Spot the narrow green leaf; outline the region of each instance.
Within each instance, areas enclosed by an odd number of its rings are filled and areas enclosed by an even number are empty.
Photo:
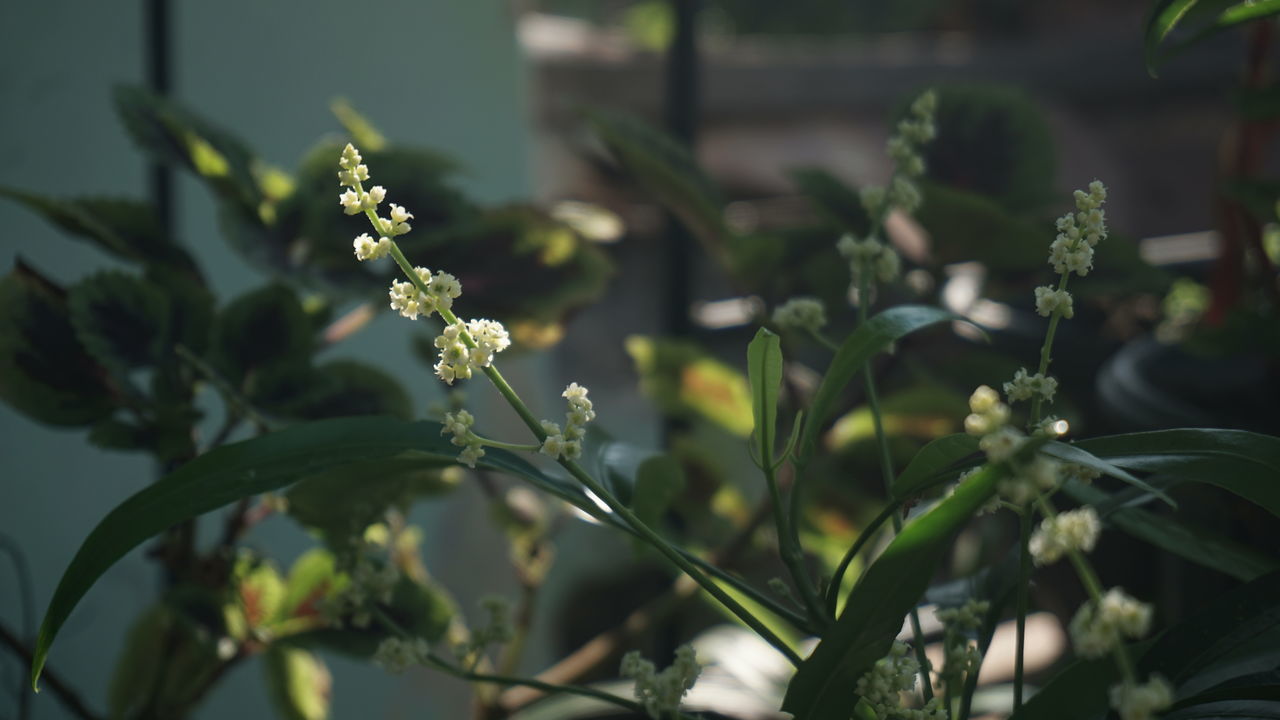
[[[1067,495],[1078,502],[1098,507],[1104,521],[1125,533],[1204,567],[1221,572],[1240,580],[1250,580],[1280,568],[1280,562],[1252,548],[1242,545],[1211,531],[1188,524],[1175,517],[1161,516],[1136,507],[1118,507],[1103,509],[1115,497],[1097,488],[1073,482],[1065,485],[1063,489]]]
[[[748,378],[752,393],[752,408],[756,440],[760,449],[759,456],[762,464],[772,464],[775,452],[777,403],[782,377],[782,356],[779,336],[765,328],[760,328],[748,347]]]
[[[797,461],[805,462],[812,456],[822,426],[835,410],[837,402],[844,389],[870,358],[893,342],[917,330],[948,320],[959,320],[958,316],[943,310],[925,306],[905,305],[889,309],[873,317],[851,334],[841,345],[824,376],[812,400],[797,448]]]
[[[112,510],[88,536],[65,571],[47,608],[34,651],[31,679],[35,687],[55,636],[79,601],[100,576],[129,551],[173,525],[249,496],[281,488],[299,479],[351,464],[373,462],[412,453],[424,460],[452,462],[458,451],[441,433],[441,425],[430,422],[411,423],[383,417],[333,419],[297,425],[276,433],[215,449],[137,493]],[[510,473],[577,505],[592,506],[578,487],[544,474],[513,454],[490,448],[479,464],[487,469]]]
[[[632,509],[642,522],[652,527],[656,526],[664,513],[679,496],[685,485],[684,473],[680,463],[669,454],[661,454],[649,458],[642,462],[637,471],[634,491],[631,505]]]
[[[1159,498],[1171,507],[1177,507],[1176,502],[1163,491],[1136,477],[1124,470],[1076,446],[1056,441],[1048,441],[1042,448],[1043,453],[1067,462],[1087,467],[1141,489]]]
[[[1280,438],[1238,430],[1204,429],[1177,429],[1109,436],[1077,442],[1075,446],[1121,467],[1218,486],[1254,503],[1280,518]]]
[[[886,655],[907,614],[919,601],[926,590],[939,562],[944,558],[954,536],[994,492],[1000,470],[989,467],[976,473],[957,487],[955,493],[909,523],[876,560],[850,594],[838,621],[823,636],[818,646],[799,668],[788,689],[782,709],[806,720],[847,720],[860,698],[852,691],[857,679],[867,672],[876,661]]]
[[[957,466],[960,462],[979,451],[979,438],[963,433],[957,433],[938,438],[925,445],[912,459],[892,484],[892,494],[895,500],[900,502],[935,483],[940,477]]]
[[[1148,72],[1153,78],[1157,76],[1156,68],[1160,59],[1159,46],[1190,10],[1197,4],[1200,0],[1156,0],[1152,7],[1145,25],[1144,40],[1144,56]]]

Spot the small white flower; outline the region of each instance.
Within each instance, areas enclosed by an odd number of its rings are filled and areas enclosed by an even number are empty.
[[[353,190],[347,190],[339,195],[340,204],[343,205],[344,213],[348,215],[355,215],[363,211],[361,195]]]
[[[1011,459],[1026,439],[1021,433],[1010,427],[1004,426],[996,429],[988,434],[983,436],[979,442],[979,446],[992,462],[1003,462]]]
[[[494,355],[508,348],[511,343],[509,336],[502,324],[496,321],[485,319],[470,320],[466,325],[467,330],[476,346],[470,353],[469,358],[473,370],[491,366]]]
[[[686,645],[677,648],[672,665],[658,673],[653,663],[642,658],[637,651],[628,652],[622,659],[620,674],[624,677],[633,680],[635,697],[644,707],[647,714],[654,720],[663,720],[677,711],[684,696],[693,686],[701,672],[701,668],[691,647]]]
[[[353,242],[354,253],[358,260],[364,261],[381,259],[389,254],[391,249],[391,241],[384,236],[375,241],[369,234],[365,233],[357,237]]]
[[[348,170],[354,168],[362,162],[362,158],[359,152],[351,143],[347,143],[341,153],[339,161],[340,167]]]
[[[1146,635],[1150,627],[1152,612],[1151,606],[1141,602],[1124,593],[1120,588],[1111,588],[1101,599],[1101,603],[1088,602],[1081,606],[1069,624],[1069,630],[1076,652],[1086,658],[1102,657],[1118,645],[1124,638],[1137,639]]]
[[[560,459],[565,453],[566,446],[567,442],[561,433],[549,434],[544,440],[540,449],[541,453],[549,456],[555,459]]]
[[[1074,313],[1072,296],[1067,290],[1058,290],[1049,286],[1040,286],[1035,289],[1036,305],[1037,311],[1041,316],[1048,317],[1059,311],[1064,318],[1072,318]]]
[[[989,434],[1004,426],[1009,420],[1010,412],[1009,408],[1001,402],[999,393],[985,385],[977,388],[969,399],[971,414],[965,418],[965,429],[969,434],[980,436]]]
[[[429,288],[438,306],[447,309],[452,309],[453,300],[461,295],[461,285],[455,276],[439,270],[431,280]]]
[[[397,236],[405,234],[411,230],[411,226],[407,221],[415,216],[407,212],[402,206],[392,203],[390,206],[391,211],[389,220],[383,221],[390,224],[391,234]]]
[[[783,328],[815,332],[824,326],[827,321],[823,304],[819,299],[811,297],[795,297],[788,300],[774,310],[772,317],[774,323]]]
[[[1152,720],[1160,712],[1170,707],[1175,699],[1173,689],[1168,681],[1158,674],[1152,674],[1146,684],[1136,684],[1122,683],[1112,686],[1109,693],[1111,707],[1118,712],[1122,720]]]
[[[1052,564],[1069,552],[1091,552],[1095,546],[1101,530],[1101,524],[1095,509],[1087,506],[1076,510],[1062,513],[1053,518],[1046,518],[1031,536],[1029,548],[1036,565],[1041,566]]]
[[[472,365],[471,350],[462,339],[462,333],[465,327],[461,321],[444,327],[441,334],[435,339],[434,344],[439,350],[439,361],[434,368],[437,375],[448,384],[452,384],[456,379],[469,379],[472,375]]]
[[[1061,477],[1061,462],[1042,455],[1038,455],[1019,469],[1020,474],[1030,485],[1043,492],[1051,491],[1059,484]]]
[[[361,196],[361,204],[363,210],[373,210],[385,199],[386,191],[384,187],[380,186],[374,186],[368,192]]]

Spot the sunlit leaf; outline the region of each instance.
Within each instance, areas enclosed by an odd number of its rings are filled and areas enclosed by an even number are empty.
[[[329,712],[332,678],[326,666],[318,655],[305,650],[277,645],[272,645],[264,656],[268,692],[279,715],[287,720],[323,720],[329,716]]]
[[[637,336],[631,336],[626,339],[626,349],[636,365],[642,391],[666,413],[679,416],[700,416],[738,436],[747,437],[753,429],[750,388],[746,378],[740,371],[712,357],[692,343]]]
[[[760,451],[759,456],[762,462],[771,463],[776,449],[776,421],[778,397],[782,380],[783,362],[779,336],[762,327],[748,346],[748,378],[752,395],[752,413],[756,438]]]

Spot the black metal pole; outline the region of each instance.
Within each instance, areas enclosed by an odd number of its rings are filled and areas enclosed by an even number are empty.
[[[171,92],[171,17],[169,0],[145,0],[144,12],[145,74],[148,88],[157,95],[168,96]],[[174,229],[173,206],[173,179],[172,170],[160,162],[152,161],[148,168],[149,193],[165,236],[171,239]]]
[[[691,153],[695,152],[699,110],[699,60],[697,44],[697,19],[702,0],[670,0],[674,18],[674,36],[666,57],[664,80],[664,123],[668,132],[688,146]],[[688,336],[692,329],[689,312],[692,297],[691,248],[693,241],[687,230],[675,217],[668,215],[662,261],[666,279],[662,304],[663,331],[672,336]]]

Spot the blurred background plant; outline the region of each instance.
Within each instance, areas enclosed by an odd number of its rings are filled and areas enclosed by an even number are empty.
[[[531,78],[528,118],[534,201],[482,192],[454,153],[388,141],[378,126],[440,146],[434,137],[398,108],[396,85],[333,104],[334,130],[286,171],[212,119],[247,104],[256,122],[307,69],[261,38],[259,54],[284,82],[243,94],[217,89],[195,105],[166,99],[226,81],[194,72],[174,90],[164,68],[200,65],[202,10],[144,2],[151,89],[118,89],[113,100],[126,128],[153,164],[150,202],[65,196],[62,179],[95,154],[49,155],[10,132],[10,156],[45,169],[54,193],[31,193],[25,170],[3,174],[6,221],[28,210],[111,259],[86,277],[64,246],[26,262],[32,229],[17,231],[0,309],[0,392],[13,409],[45,425],[83,429],[98,448],[148,454],[161,474],[218,445],[308,419],[376,413],[408,418],[434,415],[457,401],[396,380],[412,376],[404,362],[387,369],[376,322],[391,267],[351,263],[349,240],[358,230],[334,212],[333,156],[350,137],[417,218],[407,254],[461,278],[474,314],[505,321],[520,347],[550,350],[553,363],[528,358],[520,371],[548,388],[569,377],[601,389],[622,444],[596,437],[597,467],[636,467],[657,456],[681,482],[656,488],[646,517],[760,585],[783,573],[743,442],[753,426],[741,350],[768,309],[801,292],[845,308],[849,279],[833,238],[868,229],[858,190],[887,176],[879,145],[917,89],[939,84],[939,139],[928,148],[924,203],[915,220],[891,217],[886,234],[906,260],[904,279],[877,301],[940,304],[981,325],[989,336],[924,334],[876,361],[886,425],[897,468],[929,440],[957,431],[972,387],[1007,377],[1036,354],[1043,325],[1025,300],[1040,281],[1061,189],[1108,177],[1117,227],[1077,292],[1077,317],[1059,339],[1060,413],[1079,436],[1196,424],[1277,432],[1276,199],[1266,142],[1273,124],[1271,20],[1211,37],[1231,3],[1199,3],[1200,16],[1172,12],[1188,3],[1013,4],[1008,2],[796,3],[547,1],[420,12],[418,22],[478,31]],[[342,716],[366,701],[325,669],[344,653],[368,658],[377,638],[310,627],[312,591],[335,571],[327,537],[358,523],[408,578],[392,606],[431,638],[462,632],[478,586],[501,585],[528,615],[529,651],[499,661],[584,682],[616,677],[616,656],[638,642],[660,657],[695,635],[721,673],[722,714],[764,718],[784,689],[787,667],[721,627],[724,618],[649,555],[582,551],[600,533],[497,478],[412,465],[350,469],[379,486],[344,496],[349,478],[319,474],[284,495],[243,504],[202,530],[184,524],[156,545],[158,604],[137,614],[109,690],[96,680],[82,703],[128,717],[180,717],[213,691],[210,713],[242,710],[217,683],[258,662],[286,717]],[[1156,602],[1171,623],[1275,560],[1249,548],[1277,548],[1276,518],[1217,489],[1183,485],[1177,517],[1205,547],[1228,548],[1243,563],[1224,575],[1206,551],[1169,554],[1117,539],[1099,568]],[[828,573],[883,502],[870,411],[856,391],[826,436],[801,534],[817,570]],[[965,577],[1017,535],[1010,523],[991,519],[962,534],[945,570]],[[784,406],[793,409],[811,392],[826,351],[788,339]],[[100,509],[53,526],[65,549],[35,556],[40,599]],[[459,78],[481,97],[497,86],[520,97],[524,81],[493,82],[477,52],[455,47]],[[456,687],[451,700],[430,700],[417,678],[382,696],[453,718],[470,702]],[[1035,605],[1065,620],[1081,591],[1050,572],[1035,592]],[[19,455],[21,420],[7,417],[8,484],[23,498],[24,474],[41,455]],[[322,542],[312,551],[269,534],[285,513]],[[1061,630],[1044,615],[1045,656],[1031,665],[1042,679],[1061,654]],[[249,290],[242,266],[208,254],[218,233],[266,283]],[[465,102],[453,139],[465,148],[489,142]],[[479,699],[493,713],[522,707],[536,696],[516,689]],[[411,516],[411,503],[459,489],[447,506],[473,509]],[[487,546],[492,569],[476,574],[454,547]],[[127,494],[156,472],[134,464],[112,498]],[[111,653],[90,644],[91,662],[65,673],[78,682]],[[52,474],[87,474],[99,456],[86,454]],[[546,703],[525,715],[563,718],[582,711]],[[246,10],[265,31],[294,19]],[[78,110],[87,96],[68,83],[64,101]],[[34,111],[14,120],[28,135],[41,119]],[[73,72],[85,66],[88,49],[64,56]],[[14,533],[22,558],[39,534]],[[1223,98],[1244,57],[1242,90]],[[30,646],[30,630],[13,631],[11,646]],[[429,334],[414,344],[433,363]],[[60,716],[42,697],[36,716]],[[85,189],[122,193],[118,182]],[[32,9],[30,26],[50,26]]]

